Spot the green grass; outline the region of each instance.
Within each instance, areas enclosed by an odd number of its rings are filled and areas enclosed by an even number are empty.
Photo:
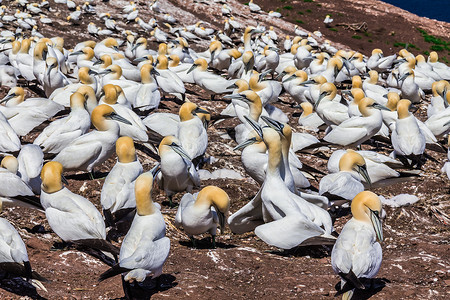
[[[369,39],[368,42],[372,43],[373,42],[372,39]]]
[[[305,23],[301,20],[298,20],[297,18],[296,23],[303,24]]]
[[[358,35],[354,35],[350,38],[361,40],[359,39],[362,39],[362,37]]]
[[[425,50],[424,52],[423,50],[423,54],[428,56],[430,53],[430,52]]]
[[[301,11],[298,11],[297,14],[299,15],[303,15],[305,14]]]
[[[419,28],[416,29],[421,33],[423,38],[424,38],[424,41],[433,45],[430,46],[430,50],[435,51],[443,51],[445,50],[450,51],[450,42],[434,36],[429,34],[424,30]]]
[[[315,6],[320,7],[322,6],[322,4],[318,4]]]
[[[305,2],[315,2],[312,0],[302,0]]]
[[[368,32],[364,32],[364,34],[367,38],[368,37],[372,36],[372,34]]]
[[[447,64],[449,63],[449,60],[445,57],[440,57],[440,60]]]
[[[292,6],[288,5],[286,6],[284,6],[283,9],[287,10],[291,10],[294,8]]]
[[[434,51],[438,51],[439,52],[444,50],[444,47],[440,45],[433,45],[429,48]]]
[[[312,11],[313,10],[307,9],[306,12],[311,13]]]
[[[337,32],[339,30],[336,28],[329,28],[330,32],[331,31]]]
[[[409,49],[415,49],[420,50],[417,46],[411,43],[406,43],[396,42],[392,45],[395,47],[400,47],[405,48],[407,47]]]

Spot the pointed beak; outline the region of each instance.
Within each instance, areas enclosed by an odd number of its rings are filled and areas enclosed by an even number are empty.
[[[246,99],[245,96],[244,96],[240,94],[230,94],[232,95],[227,95],[223,96],[223,99],[233,99],[231,100],[235,99],[242,100]]]
[[[261,138],[263,138],[263,132],[261,127],[258,123],[251,119],[246,116],[244,116],[245,119]]]
[[[292,75],[283,81],[281,82],[285,83],[290,81],[296,78],[296,76],[294,75]]]
[[[47,72],[47,76],[50,76],[50,73],[52,69],[56,67],[57,66],[53,64],[49,66]]]
[[[252,69],[251,66],[250,62],[248,63],[246,63],[244,67],[245,67],[245,73],[247,73]]]
[[[283,134],[283,130],[284,126],[283,124],[273,119],[266,116],[261,116],[262,120],[270,127],[280,133]]]
[[[157,163],[155,167],[154,167],[148,172],[152,172],[151,173],[154,179],[161,170],[161,166],[160,163]]]
[[[243,142],[238,145],[233,149],[234,151],[243,149],[255,143],[256,142],[256,138],[254,136],[253,138],[247,139],[247,140]]]
[[[140,43],[138,43],[134,45],[131,50],[132,51],[136,50],[137,48],[138,47],[143,44]]]
[[[315,111],[316,109],[319,105],[319,104],[322,100],[327,94],[328,93],[324,92],[322,93],[321,93],[318,99],[315,103],[314,106]]]
[[[200,113],[206,114],[210,114],[211,113],[199,107],[197,107],[194,111],[195,114]]]
[[[368,173],[366,165],[362,165],[364,166],[358,166],[358,172],[365,180],[369,185],[370,187],[371,185],[371,180]]]
[[[189,69],[187,72],[187,74],[191,73],[197,66],[196,64],[193,64]]]
[[[267,75],[272,71],[268,70],[263,72],[259,75],[259,80],[257,81],[262,81],[265,77]]]
[[[119,51],[119,48],[116,46],[111,47],[116,51]]]
[[[374,103],[372,106],[372,107],[377,109],[382,110],[390,111],[390,109],[384,106],[377,103]]]
[[[287,74],[287,72],[283,71],[274,79],[278,80],[282,78],[283,76]]]
[[[110,73],[113,71],[110,69],[106,69],[98,73],[98,75],[105,75]]]
[[[15,97],[16,96],[13,92],[13,94],[10,94],[6,96],[1,100],[0,99],[0,104],[5,103],[5,104],[11,99]]]
[[[69,185],[68,181],[67,180],[64,176],[64,175],[61,174],[61,180],[64,184]]]
[[[136,63],[137,63],[147,60],[147,57],[139,57],[141,58],[137,58],[132,61]]]
[[[400,77],[399,81],[402,81],[407,78],[410,74],[409,72],[404,74]]]
[[[377,239],[380,243],[383,242],[383,241],[382,223],[380,219],[379,212],[377,211],[373,211],[369,209],[370,211],[370,218],[375,232],[377,237]]]
[[[183,148],[175,143],[173,143],[169,145],[174,151],[182,157],[190,161],[191,161],[191,159],[188,154],[187,154]]]
[[[160,74],[154,67],[150,72],[151,75],[160,76]]]
[[[238,88],[236,84],[234,82],[233,84],[227,87],[226,89],[234,89]]]
[[[94,65],[99,65],[103,63],[103,61],[99,59],[100,60],[96,60],[93,64]]]
[[[98,73],[97,72],[93,70],[89,70],[88,73],[90,75],[98,75]]]
[[[225,227],[225,223],[226,219],[225,214],[220,211],[219,211],[217,207],[215,207],[217,215],[219,220],[219,224],[221,232],[222,234],[224,231]]]
[[[316,82],[313,80],[308,80],[306,81],[305,81],[301,83],[299,84],[302,85],[312,84]]]
[[[126,119],[114,112],[112,112],[109,116],[110,119],[120,122],[130,125],[132,125],[132,123]]]
[[[80,50],[75,52],[74,52],[68,55],[71,56],[77,56],[83,54],[84,54],[84,52]]]
[[[343,64],[346,69],[349,75],[350,73],[350,62],[346,59],[344,57],[343,62]]]

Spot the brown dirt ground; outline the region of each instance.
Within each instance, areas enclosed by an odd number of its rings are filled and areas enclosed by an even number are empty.
[[[201,236],[200,249],[192,249],[186,236],[172,225],[176,209],[167,208],[164,193],[155,187],[153,194],[155,202],[163,203],[162,211],[167,223],[167,235],[171,240],[171,253],[165,265],[162,281],[164,287],[157,291],[146,291],[143,298],[168,299],[275,299],[332,299],[338,278],[332,271],[330,263],[330,247],[301,248],[290,251],[281,251],[262,242],[253,233],[234,235],[228,229],[219,238],[218,249],[209,249],[208,236]],[[449,222],[442,214],[450,214],[450,181],[439,171],[447,156],[442,153],[427,151],[436,161],[427,161],[419,178],[381,187],[373,187],[373,191],[388,198],[401,193],[410,193],[418,196],[421,200],[414,205],[398,208],[385,207],[387,215],[384,223],[383,264],[375,282],[378,287],[361,296],[360,299],[448,299],[450,292],[450,269]],[[45,283],[48,292],[40,291],[36,292],[18,279],[0,281],[0,298],[7,299],[45,298],[50,299],[116,299],[123,296],[120,277],[113,278],[99,284],[96,278],[109,267],[96,258],[73,248],[65,249],[55,247],[60,240],[50,229],[43,213],[35,210],[6,206],[0,217],[7,218],[19,231],[26,244],[33,268],[52,281]],[[239,153],[232,150],[236,143],[220,137],[227,129],[236,125],[236,121],[226,120],[211,125],[208,130],[209,140],[207,155],[217,158],[216,162],[205,168],[212,170],[219,168],[233,168],[246,178],[241,180],[222,179],[202,181],[202,186],[213,184],[223,188],[230,196],[232,203],[230,211],[234,212],[252,198],[258,189],[254,181],[247,177],[240,162]],[[103,179],[88,180],[80,179],[69,179],[68,189],[90,199],[98,208]],[[221,101],[213,102],[205,100],[206,96],[190,87],[189,99],[211,110],[213,115],[217,115],[227,104]],[[290,116],[290,124],[296,131],[301,131],[297,124],[299,114],[289,97],[282,96],[283,103],[276,104]],[[299,154],[301,161],[322,171],[326,171],[326,159],[316,151],[311,154]],[[143,153],[137,152],[146,172],[156,163]],[[162,101],[166,108],[157,110],[176,112],[180,104],[170,101]],[[24,138],[23,142],[31,142],[47,124],[43,124]],[[114,164],[116,158],[111,158],[100,168],[99,172],[108,172]],[[77,36],[66,30],[67,38],[73,44],[87,36]],[[338,233],[350,216],[338,218],[335,224]],[[423,103],[416,114],[422,119],[428,103]],[[65,25],[52,30],[57,34],[73,26]],[[393,26],[397,21],[386,18],[384,24]],[[195,5],[189,0],[184,8],[188,10]],[[386,153],[390,151],[389,147],[381,146],[381,151]],[[373,145],[364,145],[363,149],[374,149]],[[7,90],[2,87],[0,97],[4,96]],[[374,38],[374,46],[383,43]],[[37,233],[32,227],[43,226]],[[328,158],[332,150],[322,153]],[[179,201],[182,195],[178,194],[174,200]],[[318,182],[312,182],[317,188]],[[203,12],[196,10],[196,15]]]

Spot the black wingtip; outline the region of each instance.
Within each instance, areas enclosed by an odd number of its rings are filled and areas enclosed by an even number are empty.
[[[120,265],[119,264],[115,264],[115,265],[100,275],[98,279],[98,282],[101,282],[109,278],[113,277],[122,273],[130,271],[131,270],[126,268],[120,267]]]

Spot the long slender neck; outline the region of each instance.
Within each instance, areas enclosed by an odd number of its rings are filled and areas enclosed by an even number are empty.
[[[282,155],[281,144],[279,143],[270,143],[268,147],[268,151],[269,155],[268,160],[268,166],[267,170],[268,174],[275,176],[281,176],[282,159]]]

